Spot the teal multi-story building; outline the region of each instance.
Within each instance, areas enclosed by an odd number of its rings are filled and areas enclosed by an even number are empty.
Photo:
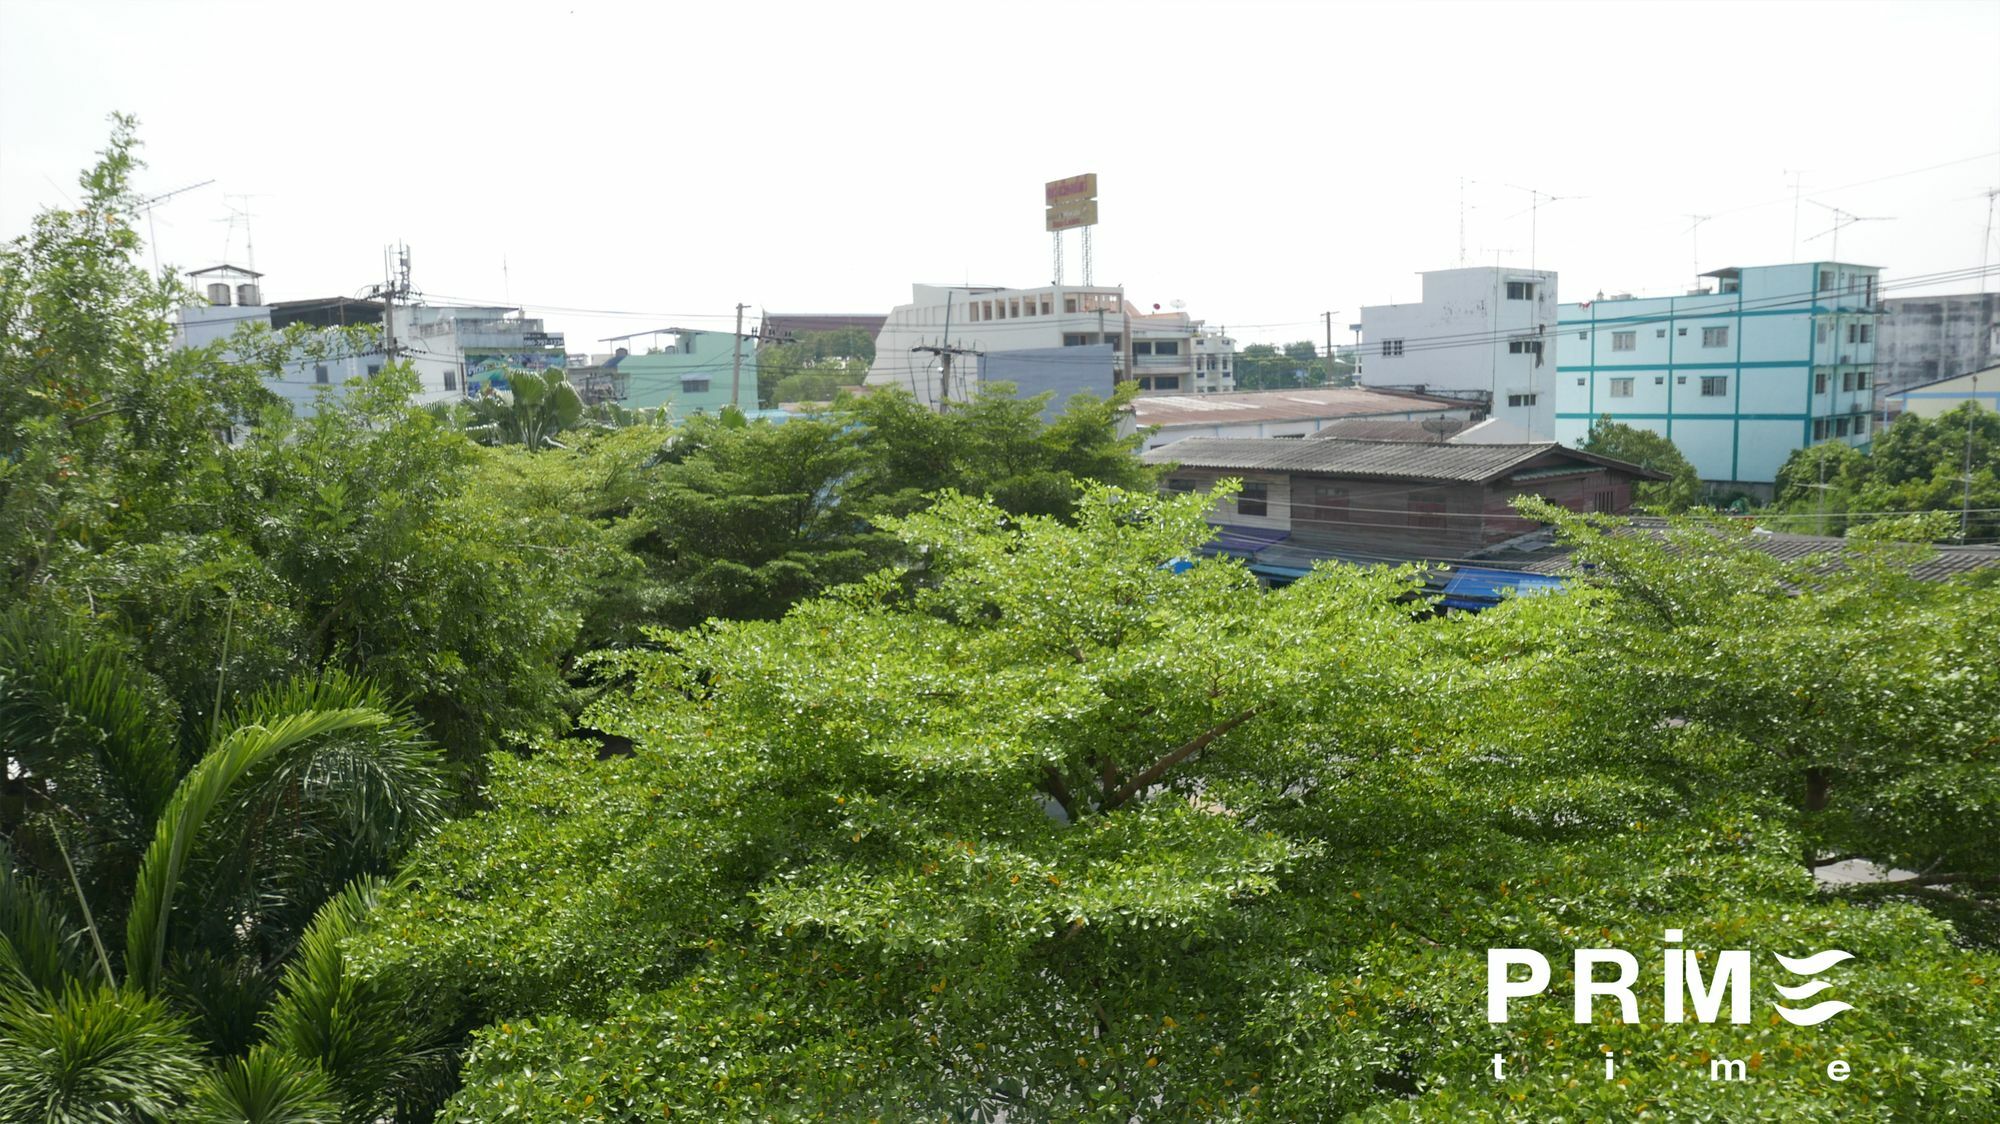
[[[1870,438],[1874,396],[1875,335],[1879,316],[1878,267],[1822,262],[1723,269],[1704,274],[1702,287],[1684,296],[1657,298],[1618,297],[1558,306],[1556,440],[1579,445],[1600,416],[1660,433],[1672,440],[1706,482],[1766,490],[1791,451],[1826,440],[1864,445]]]
[[[756,354],[748,339],[728,332],[673,330],[677,343],[667,348],[617,357],[615,383],[622,386],[621,404],[629,408],[667,408],[676,417],[718,413],[734,401],[748,414],[758,407]]]

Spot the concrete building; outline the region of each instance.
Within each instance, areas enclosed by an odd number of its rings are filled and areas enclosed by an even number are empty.
[[[1970,401],[1987,410],[2000,413],[2000,363],[1983,369],[1890,392],[1887,396],[1901,411],[1932,419]]]
[[[1702,284],[1684,297],[1618,298],[1562,304],[1558,327],[1556,439],[1579,445],[1599,416],[1660,433],[1672,440],[1705,481],[1761,493],[1793,450],[1825,440],[1865,445],[1871,433],[1879,268],[1848,263],[1818,262],[1716,270],[1702,275]]]
[[[2000,365],[2000,292],[1895,298],[1884,300],[1876,348],[1877,388],[1887,393]]]
[[[977,367],[955,359],[949,392],[941,392],[943,365],[939,357],[912,349],[929,346],[947,346],[993,353],[1110,345],[1114,380],[1137,380],[1143,393],[1211,393],[1234,387],[1233,341],[1180,311],[1146,313],[1126,300],[1120,287],[1046,285],[1022,289],[972,285],[948,286],[915,284],[911,302],[894,308],[876,338],[876,357],[866,381],[869,385],[902,387],[927,404],[935,406],[943,395],[955,401],[976,392]]]
[[[542,319],[524,316],[519,308],[500,306],[400,305],[395,306],[396,341],[401,351],[459,364],[468,394],[487,386],[504,389],[507,370],[540,371],[569,365],[563,333],[547,331]]]
[[[619,403],[628,408],[667,408],[675,417],[717,413],[734,402],[748,414],[757,410],[756,352],[749,339],[729,332],[671,329],[652,334],[673,335],[676,343],[642,353],[625,354],[612,364],[624,391]]]
[[[1558,316],[1556,272],[1490,267],[1473,267],[1422,272],[1422,298],[1418,303],[1371,306],[1361,309],[1360,385],[1477,398],[1487,404],[1490,415],[1524,440],[1545,441],[1555,436],[1555,356],[1551,342]]]
[[[192,271],[186,276],[205,301],[180,310],[175,333],[175,347],[201,347],[227,339],[246,324],[280,330],[299,323],[322,329],[382,325],[384,307],[379,302],[333,297],[267,303],[263,294],[262,273],[226,265]],[[323,395],[340,397],[348,380],[375,375],[389,360],[383,341],[357,347],[329,338],[317,354],[301,352],[298,357],[282,364],[277,375],[266,379],[266,387],[300,413],[313,408]],[[464,393],[464,363],[447,341],[443,348],[399,338],[398,356],[410,364],[419,381],[418,403],[452,401]],[[406,309],[398,308],[398,325],[407,329]]]
[[[1403,421],[1418,425],[1424,421],[1447,422],[1453,432],[1472,424],[1479,407],[1463,401],[1357,388],[1308,388],[1209,395],[1169,395],[1137,398],[1132,406],[1131,422],[1135,428],[1157,430],[1147,439],[1147,449],[1156,449],[1190,437],[1232,438],[1307,437],[1343,420],[1366,419]]]

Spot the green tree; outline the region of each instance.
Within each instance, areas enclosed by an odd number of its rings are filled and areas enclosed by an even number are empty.
[[[1330,379],[1328,365],[1315,344],[1308,340],[1286,344],[1282,349],[1268,344],[1251,344],[1237,352],[1234,361],[1237,389],[1248,391],[1326,385]]]
[[[1580,448],[1584,451],[1614,458],[1671,475],[1671,480],[1640,483],[1635,490],[1635,502],[1653,510],[1667,512],[1683,512],[1696,505],[1701,497],[1701,483],[1692,465],[1669,439],[1653,431],[1616,422],[1607,414],[1595,421]]]
[[[851,328],[802,333],[794,340],[762,345],[757,352],[759,401],[767,407],[782,401],[821,401],[833,398],[832,388],[861,385],[875,357],[874,337],[863,329]]]
[[[362,977],[406,980],[439,1026],[479,1025],[446,1120],[871,1117],[1058,1119],[1502,1119],[1714,1114],[1774,1119],[1978,1117],[2000,1089],[1980,1064],[1997,957],[1953,946],[1953,927],[1894,894],[1858,905],[1816,892],[1801,859],[1835,837],[1799,804],[1801,771],[1842,737],[1857,738],[1854,828],[1891,788],[1913,801],[1930,766],[1954,761],[1953,795],[1912,808],[1880,858],[1930,838],[1964,863],[1996,827],[1979,742],[1995,725],[1991,677],[1934,687],[1847,735],[1867,696],[1990,666],[1992,594],[1955,587],[1908,621],[1859,600],[1861,586],[1795,587],[1812,608],[1761,607],[1723,669],[1742,668],[1760,625],[1781,624],[1784,665],[1827,682],[1850,655],[1871,660],[1826,716],[1775,690],[1776,670],[1705,703],[1721,675],[1666,691],[1718,637],[1681,631],[1788,595],[1770,583],[1742,593],[1716,575],[1748,564],[1694,536],[1655,548],[1605,535],[1631,564],[1569,595],[1516,600],[1473,618],[1430,614],[1412,572],[1331,567],[1270,592],[1230,560],[1197,561],[1209,496],[1170,499],[1101,487],[1087,491],[1071,525],[956,496],[886,526],[913,561],[767,621],[710,625],[606,661],[631,689],[603,698],[588,720],[632,739],[630,757],[562,747],[502,766],[493,809],[443,830],[352,947]],[[1844,948],[1842,1033],[1834,1038],[1765,1024],[1572,1023],[1566,994],[1486,1022],[1484,947],[1647,946],[1669,927],[1711,947]],[[1764,1073],[1813,1074],[1834,1058],[1875,1059],[1867,1082],[1772,1081],[1719,1090],[1692,1059],[1752,1053]],[[1937,708],[1913,738],[1888,742],[1897,719]],[[1758,741],[1789,719],[1809,729],[1775,748]],[[1657,606],[1706,599],[1697,617],[1660,619]],[[1662,650],[1627,678],[1617,669],[1647,643]],[[1594,1079],[1606,1049],[1621,1059],[1621,1082]],[[1865,653],[1878,624],[1896,629],[1879,661]],[[1508,1082],[1489,1080],[1494,1052],[1516,1061]]]
[[[1979,542],[2000,538],[2000,415],[1967,403],[1932,420],[1906,413],[1861,451],[1840,443],[1822,443],[1795,450],[1781,469],[1773,501],[1785,529],[1836,534],[1911,512],[1966,512],[1965,518],[1941,526],[1942,535]]]
[[[580,397],[561,369],[550,369],[542,372],[510,371],[508,397],[504,397],[490,388],[466,408],[470,415],[466,430],[484,445],[509,444],[537,451],[555,443],[556,435],[581,423],[586,412]]]

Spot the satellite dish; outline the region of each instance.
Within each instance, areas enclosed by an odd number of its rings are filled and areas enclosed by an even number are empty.
[[[1186,302],[1181,299],[1176,299],[1171,302],[1171,307],[1177,310],[1183,310],[1186,306]]]
[[[1445,435],[1457,432],[1462,427],[1462,423],[1456,419],[1446,418],[1429,418],[1421,421],[1421,428],[1428,432],[1437,434],[1440,444],[1444,441]]]

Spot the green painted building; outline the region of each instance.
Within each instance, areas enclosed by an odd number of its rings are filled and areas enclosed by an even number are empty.
[[[616,380],[624,385],[620,403],[629,408],[666,408],[676,417],[718,413],[734,401],[747,412],[757,409],[756,351],[746,339],[724,332],[686,330],[673,332],[677,343],[664,349],[623,355],[616,362]],[[740,374],[731,346],[740,352]]]

